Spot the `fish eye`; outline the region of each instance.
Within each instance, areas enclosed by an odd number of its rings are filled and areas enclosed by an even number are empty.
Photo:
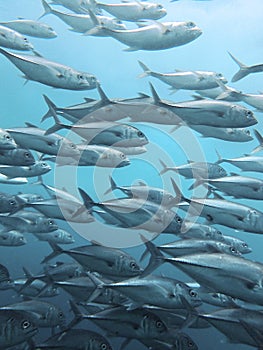
[[[178,215],[176,218],[176,222],[179,223],[183,222],[182,221],[182,220]]]
[[[246,113],[247,117],[252,117],[253,115],[253,114],[249,109]]]
[[[188,22],[187,26],[191,28],[194,27],[195,27],[195,23],[193,22]]]
[[[59,317],[60,318],[64,318],[64,314],[61,312],[60,311],[58,315]]]
[[[41,165],[42,167],[46,167],[47,165],[47,163],[42,163]]]
[[[144,137],[144,134],[140,131],[138,131],[137,134],[139,137]]]
[[[107,345],[108,344],[103,343],[102,345],[101,343],[100,349],[102,350],[106,350],[108,348]]]
[[[10,200],[9,202],[10,206],[11,204],[12,206],[16,204],[16,201],[14,200]]]
[[[157,321],[156,323],[156,327],[159,328],[160,328],[164,325],[163,324],[161,321]]]
[[[164,7],[162,5],[158,4],[157,7],[157,9],[162,9]]]
[[[31,325],[31,323],[29,321],[25,320],[21,323],[21,328],[24,329],[28,329]]]
[[[76,149],[76,145],[74,144],[70,144],[70,147],[74,149]]]
[[[79,74],[77,76],[78,79],[83,79],[83,75]]]
[[[216,233],[218,235],[222,236],[222,232],[217,230]]]
[[[193,297],[197,297],[197,292],[193,290],[190,290],[189,293],[190,296]]]
[[[26,42],[28,42],[27,38],[22,39]]]
[[[122,24],[122,22],[123,21],[119,20],[114,21],[118,24]]]
[[[29,158],[30,157],[30,153],[29,152],[25,152],[24,154],[25,158]]]
[[[217,76],[221,77],[224,76],[220,73],[218,73]]]
[[[235,247],[230,247],[231,254],[232,253],[237,253],[237,251]]]
[[[192,341],[188,341],[188,347],[193,347],[194,345],[194,343]]]
[[[247,248],[248,246],[248,244],[246,243],[242,243],[242,247]]]
[[[137,268],[137,264],[135,262],[131,262],[130,265],[130,266],[132,269],[136,269]]]
[[[49,220],[48,223],[50,226],[53,225],[54,225],[54,221],[53,220]]]
[[[120,158],[125,159],[126,157],[124,153],[121,153]]]
[[[248,130],[246,130],[245,133],[250,136],[250,131]]]
[[[8,140],[12,139],[11,138],[10,135],[6,134],[5,135],[4,137]]]

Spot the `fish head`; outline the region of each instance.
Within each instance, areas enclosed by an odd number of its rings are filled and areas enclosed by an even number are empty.
[[[106,338],[101,335],[97,333],[90,334],[90,337],[85,342],[85,346],[83,346],[84,349],[101,350],[112,350],[112,348],[110,344]]]
[[[177,295],[184,297],[182,298],[186,300],[187,304],[188,303],[193,307],[197,307],[201,305],[202,303],[202,301],[198,294],[198,293],[197,289],[192,288],[188,286],[184,283],[180,282],[175,282],[175,286],[174,293],[175,297]]]
[[[227,113],[228,117],[234,122],[236,122],[240,124],[240,120],[243,120],[243,126],[250,126],[254,125],[258,123],[257,119],[255,117],[254,113],[250,110],[244,107],[239,105],[233,104],[230,108]]]
[[[197,38],[202,34],[202,30],[192,21],[186,21],[188,22],[183,22],[182,29],[183,29],[182,32],[184,36],[185,39],[189,38],[188,39],[188,41],[191,41]],[[176,29],[175,32],[176,34]]]
[[[232,243],[238,251],[242,254],[247,254],[252,252],[252,248],[245,242],[241,240],[239,240],[237,241]]]
[[[12,151],[10,155],[13,159],[15,165],[19,165],[24,166],[33,165],[35,162],[35,160],[32,153],[29,150],[25,149],[17,148],[13,150]]]
[[[179,215],[175,214],[174,214],[172,219],[169,218],[169,223],[163,231],[163,232],[167,232],[171,233],[178,234],[181,232],[183,220],[182,219]],[[172,212],[167,210],[164,212],[168,214],[168,218],[169,217],[171,216],[169,214]]]
[[[98,85],[99,83],[97,79],[94,75],[84,72],[76,72],[72,77],[79,88],[79,90],[86,90],[95,89]]]
[[[157,20],[163,17],[167,14],[167,10],[161,4],[157,3],[144,3],[143,6],[143,10],[148,12],[148,16],[151,16],[151,19]]]
[[[217,246],[219,247],[219,251],[228,254],[237,256],[241,256],[243,254],[233,245],[231,245],[225,244],[221,242],[217,242]]]
[[[118,258],[119,261],[117,263],[118,266],[121,274],[125,274],[127,276],[136,276],[142,273],[142,269],[132,257],[125,255],[120,255]]]
[[[227,172],[226,171],[223,167],[218,164],[209,164],[208,167],[208,178],[213,179],[219,178],[227,176]]]
[[[130,165],[130,162],[127,156],[122,152],[109,148],[107,148],[100,156],[96,164],[96,165],[115,168],[116,167],[118,168]]]
[[[48,38],[56,38],[57,36],[57,34],[54,29],[50,26],[46,26],[46,28],[45,26]]]
[[[168,329],[164,323],[158,316],[151,312],[146,312],[143,316],[143,318],[141,322],[141,326],[144,331],[145,335],[153,337],[166,333]]]
[[[114,136],[116,141],[113,146],[120,147],[132,147],[143,146],[149,143],[148,139],[147,138],[143,132],[137,128],[129,125],[124,125],[119,128],[115,128],[114,126],[113,130]],[[110,129],[107,130],[110,131]]]
[[[16,196],[10,196],[6,197],[2,195],[0,201],[3,206],[4,203],[5,208],[5,212],[7,212],[11,214],[17,212],[21,207],[21,205],[17,199]]]
[[[27,242],[25,237],[20,232],[14,231],[9,231],[0,234],[0,245],[1,245],[20,246],[25,245]]]
[[[0,129],[0,149],[7,150],[11,149],[15,149],[17,146],[16,142],[14,140],[9,133],[2,129]]]
[[[48,308],[46,316],[47,323],[51,326],[58,326],[61,328],[65,327],[66,322],[66,318],[63,312],[59,307],[54,305],[55,304],[50,304],[50,306]]]
[[[175,332],[175,339],[174,341],[175,349],[190,350],[198,350],[198,347],[191,338],[187,334],[179,332]]]
[[[214,76],[215,79],[220,81],[224,84],[226,84],[228,81],[224,76],[222,73],[215,73]]]
[[[39,232],[44,232],[49,233],[47,232],[52,232],[58,229],[58,225],[56,223],[52,218],[40,217],[37,219],[37,223],[39,226]]]
[[[249,224],[251,226],[255,229],[254,230],[253,232],[263,233],[263,213],[254,209],[250,208],[247,212],[245,219]]]
[[[126,30],[127,28],[124,23],[120,20],[116,18],[112,18],[104,16],[100,16],[99,19],[100,25],[104,28],[105,28],[113,30]]]
[[[23,37],[22,40],[22,46],[24,50],[34,50],[34,47],[32,43],[30,43],[26,37]]]
[[[59,157],[69,157],[78,159],[80,156],[80,152],[76,145],[77,144],[75,144],[69,140],[61,137],[58,141],[59,149],[59,154],[58,152]]]
[[[42,174],[44,174],[50,171],[51,171],[51,166],[47,163],[43,161],[39,161],[34,164],[35,169],[41,173]]]
[[[253,139],[253,138],[249,129],[243,128],[228,128],[226,132],[234,138],[232,139],[242,142],[252,141]]]
[[[55,239],[57,244],[70,244],[75,242],[75,240],[73,236],[68,232],[61,229],[57,229],[59,230],[53,231],[53,235]]]

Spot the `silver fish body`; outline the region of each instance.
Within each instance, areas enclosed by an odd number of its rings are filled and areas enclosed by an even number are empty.
[[[33,154],[27,149],[20,148],[16,148],[14,149],[2,151],[0,153],[0,163],[3,165],[26,166],[29,166],[35,164],[35,160]]]
[[[0,150],[6,150],[15,149],[17,146],[14,140],[9,133],[5,130],[0,128]]]
[[[40,38],[53,38],[57,37],[57,35],[53,28],[48,25],[47,24],[32,20],[21,19],[17,19],[19,20],[15,20],[6,22],[1,22],[0,25],[2,25],[9,28],[14,30],[22,34]]]
[[[24,177],[26,178],[38,176],[45,174],[51,171],[51,167],[45,162],[41,161],[36,161],[33,165],[29,166],[10,166],[0,165],[0,173],[4,175],[9,179],[11,179],[19,177]]]
[[[20,232],[13,230],[9,231],[1,231],[0,234],[0,246],[21,246],[26,244],[27,242],[26,238]]]

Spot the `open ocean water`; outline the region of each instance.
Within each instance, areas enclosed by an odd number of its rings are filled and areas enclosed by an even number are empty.
[[[180,90],[171,95],[167,85],[152,77],[137,78],[143,72],[137,61],[142,61],[155,72],[171,72],[175,70],[206,70],[220,72],[229,80],[227,85],[248,93],[258,93],[263,90],[263,73],[252,74],[235,83],[231,83],[231,78],[239,68],[229,55],[228,51],[247,65],[259,63],[263,63],[263,23],[262,18],[263,4],[261,0],[222,0],[200,1],[183,0],[174,2],[160,1],[167,11],[167,15],[159,21],[194,21],[202,30],[202,36],[185,45],[161,51],[144,51],[126,52],[122,50],[127,46],[109,37],[98,37],[86,36],[68,30],[68,26],[55,16],[47,15],[41,21],[51,25],[58,34],[57,38],[51,39],[29,38],[36,51],[48,59],[94,74],[109,98],[128,98],[137,96],[139,91],[150,95],[150,80],[161,98],[178,102],[190,100],[195,91]],[[139,181],[145,181],[149,186],[162,187],[173,192],[169,176],[174,177],[185,195],[190,196],[188,188],[193,182],[170,172],[161,177],[158,172],[162,169],[158,159],[162,159],[172,166],[184,164],[189,160],[197,160],[213,162],[217,160],[216,149],[223,158],[234,158],[248,153],[258,145],[257,139],[244,143],[235,143],[212,138],[202,138],[198,133],[182,127],[171,133],[171,127],[156,124],[140,123],[130,123],[140,128],[150,140],[145,154],[130,156],[131,164],[127,167],[116,169],[85,167],[78,168],[76,177],[68,167],[55,168],[54,164],[50,162],[53,170],[44,176],[44,182],[52,186],[65,187],[77,195],[77,186],[85,189],[93,199],[104,200],[103,194],[109,186],[109,175],[113,175],[115,182],[120,185],[130,185]],[[88,91],[73,91],[53,88],[36,82],[29,82],[25,85],[20,71],[1,54],[0,59],[1,93],[0,98],[0,112],[1,128],[22,127],[26,121],[46,129],[53,125],[51,119],[39,122],[48,109],[42,94],[46,95],[59,106],[66,106],[81,103],[85,97],[100,99],[96,89]],[[96,221],[88,224],[77,226],[58,220],[60,228],[64,228],[74,235],[75,243],[71,245],[63,245],[65,249],[86,244],[92,239],[110,246],[123,248],[138,260],[145,248],[139,242],[138,231],[110,227]],[[0,263],[7,267],[12,278],[23,277],[22,267],[27,267],[34,275],[41,270],[40,261],[52,251],[47,243],[39,241],[29,232],[26,236],[28,243],[20,247],[0,247]],[[36,19],[44,12],[40,0],[0,0],[0,22],[21,18]],[[183,330],[192,338],[199,348],[204,350],[253,349],[245,345],[228,343],[223,334],[212,328],[196,330],[190,329]],[[246,258],[262,262],[262,236],[253,233],[239,232],[227,227],[216,225],[224,234],[236,236],[246,241],[254,249]],[[27,185],[0,185],[0,191],[15,194],[19,191],[25,193],[31,192],[47,195],[41,186],[33,186],[34,179],[30,179]],[[60,295],[50,300],[62,307],[69,322],[73,316],[68,304],[69,296],[61,289]],[[167,264],[157,270],[167,275],[187,282],[191,279],[175,268]],[[0,291],[1,305],[6,305],[21,300],[13,291]],[[239,103],[254,111],[258,124],[249,128],[252,134],[254,128],[263,133],[262,114],[244,103]],[[262,201],[234,199],[236,201],[263,211]],[[171,241],[174,237],[170,235],[161,235],[154,241],[158,244]],[[36,337],[37,342],[44,341],[50,332],[42,329]],[[143,345],[135,340],[128,345],[127,349],[144,349]],[[235,166],[223,162],[224,168],[229,172],[241,173]],[[117,338],[109,339],[114,349],[119,347],[121,341]],[[80,326],[98,330],[91,322],[83,321]],[[247,173],[248,175],[262,179],[262,173]],[[57,260],[70,261],[68,257],[62,256]],[[67,131],[63,130],[58,134],[67,135]],[[120,196],[121,192],[115,191],[114,196]],[[199,310],[206,310],[205,306],[201,306]],[[184,212],[180,211],[181,216],[185,216]]]

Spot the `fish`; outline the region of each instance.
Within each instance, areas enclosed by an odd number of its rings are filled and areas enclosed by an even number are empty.
[[[110,181],[111,187],[103,194],[105,195],[115,190],[119,190],[121,191],[130,198],[140,198],[170,208],[178,204],[177,198],[167,191],[162,189],[151,187],[141,183],[139,185],[125,186],[118,186],[115,182],[111,176]]]
[[[148,339],[140,339],[140,343],[141,342],[147,347],[153,350],[175,350],[179,348],[179,349],[186,350],[198,350],[198,347],[188,334],[182,332],[176,331],[174,337],[173,341],[166,340]]]
[[[195,131],[196,131],[201,134],[202,134],[202,137],[208,138],[215,138],[230,142],[248,142],[253,140],[253,136],[251,134],[250,130],[246,128],[223,128],[204,125],[191,125],[189,124],[188,126]]]
[[[259,173],[263,172],[263,157],[257,156],[255,156],[247,154],[243,156],[235,158],[222,158],[220,154],[218,152],[218,159],[217,163],[220,164],[224,162],[231,164],[237,167],[243,171],[254,172],[259,172]]]
[[[14,214],[24,207],[23,206],[23,205],[19,199],[19,198],[14,195],[8,194],[9,193],[0,192],[0,213],[5,213]]]
[[[147,276],[130,278],[119,282],[105,283],[93,275],[89,274],[90,277],[97,286],[97,294],[95,290],[90,301],[101,293],[101,289],[113,289],[118,291],[129,298],[131,302],[127,304],[129,310],[131,310],[150,305],[168,309],[178,309],[185,308],[185,303],[189,304],[189,307],[193,308],[201,305],[201,300],[195,290],[188,287],[185,283],[171,278],[148,274]],[[150,293],[151,297],[149,300],[149,294]]]
[[[262,93],[258,94],[245,93],[241,93],[240,98],[242,101],[251,106],[257,109],[257,111],[262,112],[263,110],[263,95]]]
[[[118,151],[123,153],[128,156],[131,155],[138,155],[147,152],[147,148],[145,146],[127,147],[119,147],[111,146],[111,148]]]
[[[186,221],[186,219],[183,223],[181,231],[178,235],[180,238],[187,239],[210,239],[215,240],[220,242],[224,242],[224,236],[221,231],[220,231],[216,228],[210,225],[201,224],[196,222]]]
[[[246,344],[258,348],[262,340],[261,333],[260,325],[262,321],[262,317],[263,315],[261,311],[253,310],[245,308],[224,308],[224,309],[213,311],[215,312],[200,314],[199,318],[200,317],[206,320],[227,337],[227,339],[233,343]]]
[[[49,350],[56,349],[64,349],[69,350],[84,349],[101,350],[112,350],[112,348],[108,341],[105,337],[98,333],[90,330],[84,329],[69,329],[69,330],[58,333],[45,341],[43,344],[38,344],[35,348],[36,350],[49,349]]]
[[[247,254],[251,252],[252,252],[252,248],[244,241],[236,237],[229,236],[227,235],[223,235],[223,238],[224,242],[233,246],[239,251],[243,254]]]
[[[186,71],[176,70],[176,72],[170,73],[161,73],[155,72],[150,69],[142,62],[138,61],[139,64],[144,71],[145,72],[138,77],[152,76],[169,85],[172,91],[176,91],[180,89],[189,90],[196,90],[209,89],[213,88],[218,87],[218,79],[225,83],[227,82],[226,78],[220,73],[205,71]]]
[[[26,298],[28,297],[33,298],[35,297],[40,298],[48,298],[53,297],[59,295],[59,292],[57,288],[53,286],[48,285],[44,282],[40,280],[37,279],[33,281],[30,285],[25,286],[27,279],[19,278],[21,279],[17,279],[13,280],[9,287],[14,290],[15,290],[18,295],[23,297]]]
[[[54,9],[44,0],[42,0],[42,4],[44,8],[45,12],[41,17],[42,17],[48,14],[52,14],[54,15],[70,26],[69,30],[81,33],[85,33],[94,27],[94,23],[89,14],[88,13],[84,14],[76,14],[70,13],[70,14],[58,11]],[[99,23],[111,29],[118,29],[125,30],[126,28],[125,24],[122,23],[119,19],[100,15],[96,15],[96,19],[97,19]],[[99,35],[105,36],[103,29]]]
[[[34,49],[33,45],[29,42],[27,38],[22,35],[18,32],[12,29],[6,27],[2,25],[0,25],[0,46],[3,47],[16,50],[20,50],[25,51],[32,50]]]
[[[252,73],[259,73],[263,71],[263,64],[259,64],[248,66],[247,66],[241,62],[234,56],[229,52],[230,57],[234,60],[234,62],[238,64],[239,68],[239,71],[233,76],[231,80],[232,82],[236,82],[242,79],[248,75]]]
[[[0,128],[0,151],[5,150],[9,150],[17,148],[17,145],[14,140],[9,133],[5,130]]]
[[[26,166],[30,166],[35,164],[35,160],[33,155],[30,151],[30,150],[22,148],[16,148],[14,149],[2,151],[0,153],[0,164],[3,165]]]
[[[6,305],[1,307],[0,310],[12,310],[25,311],[31,316],[29,316],[33,323],[38,327],[60,327],[62,330],[65,326],[65,316],[60,307],[56,305],[49,302],[43,301],[33,300],[25,301],[13,304]]]
[[[23,177],[16,177],[11,179],[4,175],[0,173],[0,183],[5,184],[6,184],[23,185],[28,183],[28,182],[27,178]]]
[[[38,333],[38,329],[31,320],[29,314],[25,312],[16,310],[0,310],[0,329],[1,327],[0,336],[0,345],[2,349],[5,349],[15,345],[20,344],[26,341],[29,341],[32,337]]]
[[[4,231],[0,231],[0,246],[13,246],[13,247],[17,246],[21,246],[26,244],[27,242],[26,238],[20,232],[13,230],[9,231],[3,230]]]
[[[20,19],[4,22],[0,22],[0,25],[14,30],[22,34],[35,37],[48,39],[49,38],[53,38],[57,37],[57,34],[52,27],[44,23],[39,22],[37,21],[19,18]]]
[[[97,86],[97,80],[95,76],[89,73],[81,72],[70,67],[65,65],[48,60],[43,57],[35,55],[22,55],[13,53],[0,49],[0,53],[2,54],[16,66],[25,75],[25,79],[35,81],[45,85],[51,86],[57,88],[72,90],[86,90],[95,89]]]
[[[3,285],[8,284],[11,282],[10,274],[8,270],[4,265],[0,264],[0,287],[2,290]]]
[[[85,207],[94,214],[98,214],[106,223],[119,227],[134,229],[140,228],[151,232],[176,234],[180,231],[182,223],[182,218],[173,211],[169,209],[156,204],[135,198],[125,198],[99,203],[95,203],[88,195],[85,191],[79,188],[79,192],[83,199]],[[98,211],[93,207],[97,206],[102,209]]]
[[[157,22],[157,21],[151,24],[134,29],[120,30],[113,30],[100,25],[90,30],[87,34],[95,36],[102,29],[110,36],[129,47],[123,50],[125,51],[130,51],[145,50],[152,51],[169,49],[186,44],[198,38],[202,33],[201,29],[193,22]]]
[[[97,2],[95,2],[97,7],[104,10],[109,13],[113,16],[122,20],[129,21],[137,21],[142,19],[146,19],[157,20],[163,17],[167,14],[166,10],[161,4],[148,2],[147,3],[143,2],[133,2],[128,1],[123,3],[113,4],[108,4]]]
[[[59,244],[71,244],[75,242],[75,241],[74,237],[70,233],[66,231],[61,229],[57,229],[57,230],[51,232],[45,233],[36,233],[35,231],[34,235],[38,238],[39,241],[45,241],[54,243]]]
[[[171,101],[161,100],[152,84],[150,82],[150,87],[152,92],[154,105],[167,108],[178,116],[184,123],[192,125],[203,125],[227,128],[225,127],[240,128],[251,126],[257,124],[257,121],[252,111],[240,105],[225,101],[203,99],[199,100],[193,100],[175,103]]]
[[[71,130],[86,140],[88,144],[95,145],[115,146],[126,147],[130,147],[143,146],[149,143],[148,139],[142,131],[135,127],[127,124],[99,121],[95,123],[83,123],[80,121],[76,124],[69,125],[61,123],[57,116],[54,114],[55,125],[47,130],[45,134],[48,135],[52,133],[61,129],[67,129]]]
[[[104,276],[109,276],[117,278],[121,278],[135,276],[139,275],[142,271],[134,258],[125,252],[119,249],[113,248],[108,247],[100,245],[96,242],[91,242],[93,244],[74,248],[69,250],[65,250],[61,249],[57,244],[49,243],[53,251],[52,253],[45,258],[42,262],[43,263],[48,261],[52,258],[56,257],[61,254],[67,254],[78,262],[84,268],[89,270],[96,271]]]
[[[20,210],[17,215],[13,214],[12,216],[8,216],[0,215],[0,223],[8,229],[16,230],[19,226],[19,232],[24,233],[24,232],[37,233],[46,233],[54,231],[58,229],[58,226],[54,220],[46,217],[39,213],[22,211]]]
[[[47,135],[45,133],[46,131],[30,123],[26,123],[26,127],[8,128],[7,130],[21,147],[25,147],[45,154],[66,156],[71,157],[78,157],[80,153],[79,152],[76,145],[72,142],[64,137],[54,133]]]
[[[235,198],[242,198],[258,200],[263,200],[263,180],[251,177],[247,177],[232,173],[231,176],[224,177],[216,179],[200,179],[198,184],[208,184],[212,186],[216,190],[218,190],[229,196],[233,196]],[[212,193],[214,190],[212,188]]]
[[[7,177],[7,181],[19,177],[24,177],[26,178],[39,176],[47,173],[52,170],[51,169],[50,165],[45,162],[41,161],[36,161],[33,165],[29,166],[16,166],[0,165],[0,173],[6,176]]]
[[[241,91],[231,88],[225,86],[224,84],[220,86],[219,82],[219,86],[215,88],[211,89],[197,90],[194,92],[197,93],[191,96],[196,99],[198,99],[197,100],[206,98],[215,99],[221,99],[230,102],[238,102],[242,101],[241,93],[243,93]]]

